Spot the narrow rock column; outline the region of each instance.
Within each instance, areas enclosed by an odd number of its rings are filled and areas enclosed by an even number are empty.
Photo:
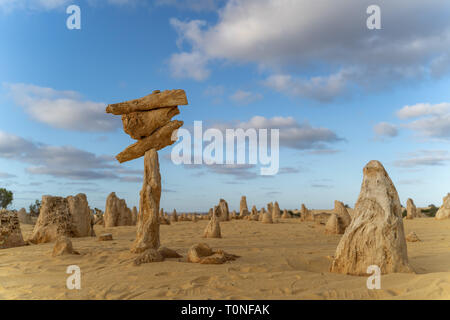
[[[158,249],[160,245],[160,238],[159,223],[158,219],[161,193],[161,180],[158,156],[156,149],[151,149],[145,153],[144,162],[144,177],[143,186],[140,195],[140,203],[138,220],[137,225],[137,234],[136,239],[131,249],[131,252],[136,253],[141,253],[148,249]]]

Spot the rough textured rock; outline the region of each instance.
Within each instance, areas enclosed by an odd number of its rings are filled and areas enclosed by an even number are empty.
[[[146,152],[152,149],[159,150],[165,147],[173,144],[176,140],[176,135],[174,135],[177,129],[183,125],[183,121],[174,120],[159,128],[153,133],[149,136],[145,138],[140,140],[127,148],[116,156],[116,159],[121,163],[122,163],[139,158],[145,155]]]
[[[191,247],[188,252],[187,262],[206,264],[222,264],[228,261],[236,260],[239,256],[226,253],[222,250],[212,250],[207,244],[201,243]]]
[[[442,205],[437,212],[435,216],[435,218],[439,220],[446,219],[450,218],[450,193],[445,197],[443,199],[443,203]]]
[[[418,214],[417,212],[417,209],[412,199],[410,198],[408,198],[407,203],[407,212],[406,219],[413,219],[420,216]]]
[[[239,218],[241,218],[241,219],[246,216],[249,215],[249,212],[247,204],[246,196],[242,196],[240,202],[240,209]]]
[[[164,261],[164,258],[159,251],[155,249],[150,248],[140,253],[142,254],[135,258],[134,263],[135,266],[138,266],[142,264],[156,262],[160,262]]]
[[[75,251],[72,244],[71,239],[65,236],[59,236],[57,239],[53,248],[52,256],[55,257],[55,256],[68,255],[79,255],[79,252]]]
[[[13,212],[2,209],[0,212],[0,249],[4,249],[22,246],[26,245],[23,239],[18,216],[16,212]]]
[[[21,208],[17,213],[19,221],[22,224],[33,224],[32,220],[31,215],[27,213],[25,208]]]
[[[333,213],[329,218],[325,226],[325,233],[334,234],[343,234],[345,230],[345,226],[343,221],[342,218],[335,213]]]
[[[267,209],[269,214],[272,215],[273,215],[273,206],[274,206],[273,202],[271,202],[267,204]]]
[[[136,239],[131,249],[132,252],[137,253],[141,253],[149,249],[158,249],[160,245],[160,236],[159,223],[158,219],[161,193],[161,179],[159,167],[159,163],[157,151],[154,148],[145,153],[144,164],[144,177],[143,186],[140,193],[140,211],[137,226],[137,234]]]
[[[128,226],[132,225],[132,217],[131,210],[127,207],[126,200],[118,198],[113,191],[107,198],[106,202],[105,211],[103,216],[105,224],[105,227]]]
[[[314,217],[312,213],[308,210],[304,204],[302,204],[301,207],[300,213],[300,217],[302,221],[314,221]]]
[[[335,200],[334,205],[334,213],[338,215],[341,219],[343,224],[344,230],[350,225],[351,221],[351,217],[349,214],[347,209],[343,203],[339,201]]]
[[[352,222],[347,228],[338,245],[331,268],[332,272],[356,275],[366,275],[367,269],[370,265],[377,265],[381,270],[382,274],[402,272],[414,272],[409,264],[400,202],[396,189],[382,164],[377,161],[370,161],[363,169],[363,180],[359,197],[355,206]]]
[[[283,215],[280,217],[283,219],[287,219],[291,218],[291,216],[288,212],[287,209],[284,209],[283,211]]]
[[[149,136],[159,128],[165,125],[170,122],[171,118],[180,113],[179,109],[176,107],[171,107],[169,108],[162,108],[150,111],[139,112],[135,112],[127,114],[122,115],[122,119],[123,127],[125,133],[129,134],[132,139],[139,140]]]
[[[272,215],[272,220],[275,221],[279,220],[281,217],[281,213],[278,202],[275,201],[274,206],[273,204]]]
[[[221,238],[220,219],[220,210],[218,206],[215,206],[213,212],[211,219],[204,231],[204,237],[207,238]]]
[[[40,213],[34,228],[33,233],[29,241],[36,244],[56,241],[59,236],[76,237],[87,237],[92,235],[91,222],[92,218],[85,194],[79,194],[74,197],[71,196],[66,198],[61,197],[45,196],[42,197]]]
[[[223,199],[220,199],[219,203],[220,215],[220,221],[228,221],[230,220],[229,215],[229,211],[227,202]]]
[[[105,234],[101,234],[98,238],[99,241],[112,241],[113,239],[113,235],[110,233],[103,233]]]
[[[173,107],[181,105],[187,105],[188,103],[185,91],[180,89],[174,90],[166,90],[162,92],[156,89],[153,93],[141,98],[119,103],[113,104],[108,105],[106,109],[106,113],[111,113],[115,115],[129,114],[129,113],[141,111],[146,111],[156,109],[163,107]]]
[[[413,230],[412,232],[411,232],[406,236],[406,240],[409,242],[416,242],[421,241],[417,235]]]

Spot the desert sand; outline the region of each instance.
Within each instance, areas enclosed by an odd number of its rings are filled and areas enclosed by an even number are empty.
[[[106,228],[100,225],[95,226],[95,234],[112,233],[114,241],[100,241],[95,237],[72,238],[73,247],[81,254],[52,257],[53,243],[47,243],[0,250],[0,299],[450,299],[450,219],[442,220],[427,218],[404,219],[405,235],[413,230],[422,241],[416,242],[407,242],[409,261],[416,273],[394,273],[381,276],[381,290],[368,290],[366,286],[367,277],[330,273],[329,269],[339,241],[342,235],[325,234],[325,225],[293,218],[281,220],[273,224],[265,224],[257,221],[235,220],[220,223],[222,238],[203,238],[203,232],[209,221],[201,220],[196,223],[185,221],[161,226],[161,245],[175,250],[183,255],[184,259],[168,259],[164,261],[134,266],[133,262],[136,256],[129,251],[136,236],[136,226],[125,226]],[[186,255],[190,246],[203,242],[215,249],[222,249],[241,258],[221,265],[204,265],[185,262]],[[66,270],[69,265],[78,265],[81,269],[81,290],[67,290],[66,285],[67,276]],[[21,224],[23,238],[30,238],[34,226]]]

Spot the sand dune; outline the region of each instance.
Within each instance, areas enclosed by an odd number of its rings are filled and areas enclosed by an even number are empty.
[[[72,239],[74,248],[80,252],[81,256],[69,256],[51,257],[53,243],[0,250],[0,299],[7,299],[450,299],[450,220],[439,221],[429,218],[418,218],[413,220],[404,220],[405,232],[415,231],[422,241],[407,244],[409,261],[418,274],[390,274],[382,276],[380,290],[368,290],[366,286],[367,278],[329,273],[329,267],[341,235],[328,235],[324,233],[324,226],[313,222],[302,222],[298,219],[287,219],[275,224],[265,224],[253,221],[237,220],[221,223],[222,239],[203,239],[202,235],[208,221],[202,220],[197,223],[181,222],[161,226],[161,244],[176,250],[185,257],[190,246],[202,242],[240,256],[238,260],[221,265],[201,265],[170,259],[163,262],[133,266],[134,256],[129,249],[136,236],[136,228],[132,226],[107,228],[95,226],[97,234],[109,232],[115,237],[113,241],[100,242],[90,237]],[[70,265],[77,265],[81,268],[82,278],[81,290],[67,290],[66,285],[66,268]],[[31,235],[32,225],[22,225],[24,239]]]

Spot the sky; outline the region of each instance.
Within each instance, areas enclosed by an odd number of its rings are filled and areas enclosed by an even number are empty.
[[[311,208],[328,209],[336,199],[353,206],[359,193],[364,165],[371,160],[382,161],[396,187],[403,205],[411,197],[418,206],[441,205],[443,196],[450,190],[450,2],[413,0],[379,1],[353,0],[344,1],[322,0],[159,0],[151,1],[129,0],[0,0],[0,185],[14,192],[13,208],[27,207],[43,195],[66,196],[85,192],[91,207],[104,208],[107,195],[113,191],[131,207],[138,205],[143,173],[143,158],[120,164],[113,158],[134,141],[123,132],[120,117],[105,113],[105,105],[143,97],[154,90],[185,89],[189,103],[175,119],[184,121],[184,129],[192,130],[195,121],[202,121],[204,128],[231,128],[279,129],[279,172],[272,176],[262,176],[257,165],[175,165],[169,156],[177,143],[159,151],[162,188],[161,207],[168,211],[206,211],[222,198],[227,200],[231,209],[238,209],[240,197],[246,195],[249,206],[263,207],[269,202],[277,200],[281,208],[298,209],[302,203]],[[380,7],[381,29],[368,29],[366,8],[374,3]],[[66,8],[73,4],[80,6],[81,29],[68,29]]]

